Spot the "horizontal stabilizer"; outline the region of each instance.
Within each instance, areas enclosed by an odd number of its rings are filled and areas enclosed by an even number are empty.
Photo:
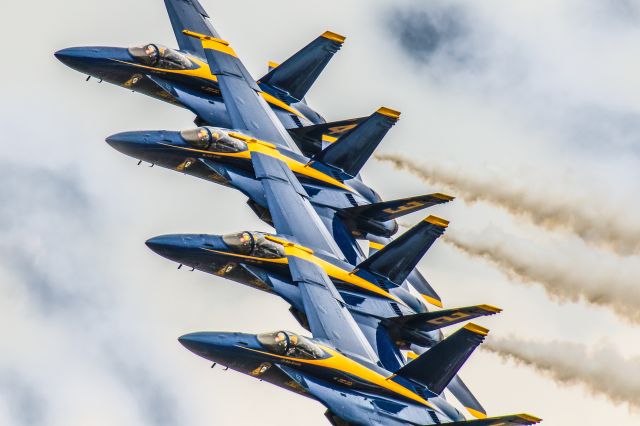
[[[387,278],[397,285],[401,285],[436,239],[441,236],[448,225],[448,221],[434,216],[430,216],[378,251],[358,265],[357,269],[376,274]]]
[[[441,394],[471,354],[484,340],[489,330],[474,324],[470,323],[443,340],[421,355],[398,370],[395,375],[408,379],[427,388],[437,394]]]
[[[473,420],[445,423],[448,426],[505,426],[528,425],[533,425],[541,422],[543,420],[527,414],[517,414],[513,415],[510,415],[495,417]]]
[[[424,332],[434,331],[438,329],[482,316],[493,315],[502,311],[501,309],[490,305],[477,305],[467,307],[427,312],[410,315],[393,317],[386,320],[397,326],[418,330]]]
[[[355,177],[373,153],[391,127],[396,123],[400,116],[400,113],[386,107],[382,107],[357,126],[350,132],[338,141],[332,144],[313,157],[312,162],[314,163],[319,162],[339,169],[349,176]]]
[[[261,84],[268,86],[292,98],[291,102],[301,101],[332,57],[341,47],[345,39],[343,36],[327,31],[292,56],[280,65],[270,67],[269,73],[259,80]]]
[[[439,193],[430,194],[370,204],[343,209],[341,213],[351,216],[358,216],[362,218],[379,221],[387,221],[439,204],[446,203],[454,199],[454,197]]]
[[[307,157],[312,157],[320,152],[329,144],[336,142],[339,138],[344,136],[354,129],[360,123],[367,119],[366,117],[355,118],[331,122],[296,128],[288,129],[289,133],[301,150]]]

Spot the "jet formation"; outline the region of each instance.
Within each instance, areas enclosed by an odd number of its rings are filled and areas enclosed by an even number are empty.
[[[281,330],[254,335],[236,332],[195,332],[179,337],[180,344],[202,358],[313,399],[326,407],[325,417],[335,426],[362,425],[532,425],[541,419],[525,414],[490,417],[457,373],[488,334],[488,329],[467,321],[501,312],[499,308],[485,304],[444,310],[441,298],[415,266],[447,228],[449,221],[430,215],[396,238],[399,217],[454,200],[449,194],[437,193],[386,201],[364,182],[359,172],[400,116],[399,112],[384,106],[367,116],[328,122],[305,101],[307,93],[346,38],[328,30],[280,64],[270,63],[267,74],[255,81],[228,42],[219,35],[199,0],[164,0],[179,49],[152,43],[135,47],[71,47],[54,53],[61,62],[84,74],[187,109],[195,114],[195,128],[180,130],[129,131],[109,136],[105,141],[115,149],[134,158],[242,191],[255,215],[275,229],[272,233],[244,230],[230,234],[174,234],[154,237],[145,242],[150,249],[169,260],[278,296],[290,304],[290,312],[310,336]],[[444,397],[446,388],[474,418],[469,420]],[[464,322],[463,326],[445,338],[441,329]],[[365,254],[358,240],[368,241],[369,249]]]

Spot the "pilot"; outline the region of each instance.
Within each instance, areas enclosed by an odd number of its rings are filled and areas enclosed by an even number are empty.
[[[277,333],[274,340],[279,353],[284,353],[286,352],[289,345],[288,344],[288,339],[289,341],[287,334],[281,331]]]
[[[159,54],[158,49],[155,45],[151,44],[148,44],[145,48],[145,53],[149,58],[151,64],[155,64],[158,59]]]
[[[251,250],[253,243],[253,238],[249,232],[243,232],[240,236],[239,240],[241,246],[243,250],[248,252]]]

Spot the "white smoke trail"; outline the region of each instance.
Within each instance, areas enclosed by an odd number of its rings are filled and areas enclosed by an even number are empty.
[[[590,350],[583,345],[566,342],[557,342],[542,343],[522,340],[512,336],[505,339],[489,338],[481,347],[495,354],[506,360],[511,360],[517,363],[529,366],[562,384],[580,384],[593,395],[603,395],[616,404],[627,403],[632,410],[640,410],[640,357],[625,358],[609,345],[603,344],[594,349]]]
[[[376,159],[392,163],[396,168],[408,171],[428,183],[448,187],[467,202],[484,201],[500,207],[515,215],[528,218],[536,224],[549,229],[563,229],[576,235],[584,240],[613,250],[621,254],[628,254],[640,252],[640,223],[635,216],[625,220],[617,218],[623,214],[603,210],[604,201],[595,197],[586,200],[580,199],[574,194],[561,193],[557,187],[544,187],[525,185],[518,185],[511,181],[484,179],[480,176],[473,176],[461,170],[438,164],[420,164],[401,155],[389,154],[375,154]]]
[[[551,250],[536,246],[526,241],[507,235],[496,229],[490,229],[481,234],[471,234],[452,231],[445,234],[444,240],[465,253],[488,260],[509,276],[525,283],[537,282],[542,285],[548,294],[559,301],[583,301],[611,309],[619,315],[640,324],[640,263],[636,257],[620,258],[608,252],[598,252],[557,245]]]

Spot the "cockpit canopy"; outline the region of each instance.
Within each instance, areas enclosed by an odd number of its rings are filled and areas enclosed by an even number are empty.
[[[271,333],[265,333],[257,335],[257,339],[262,346],[270,352],[276,354],[295,358],[308,359],[316,359],[325,358],[327,355],[320,347],[309,339],[291,332],[283,331],[279,331]]]
[[[193,68],[192,62],[183,54],[179,52],[161,45],[153,44],[148,44],[136,47],[132,47],[128,49],[131,56],[137,61],[145,65],[166,69],[176,69],[181,70]]]
[[[193,129],[185,130],[180,132],[182,138],[191,145],[197,148],[207,150],[214,152],[231,153],[246,151],[248,148],[246,143],[229,135],[229,133],[223,129],[212,127],[201,127]]]
[[[272,259],[285,257],[285,253],[282,245],[266,239],[262,233],[244,231],[245,232],[221,236],[224,242],[233,252],[244,255],[262,258],[267,258]]]

